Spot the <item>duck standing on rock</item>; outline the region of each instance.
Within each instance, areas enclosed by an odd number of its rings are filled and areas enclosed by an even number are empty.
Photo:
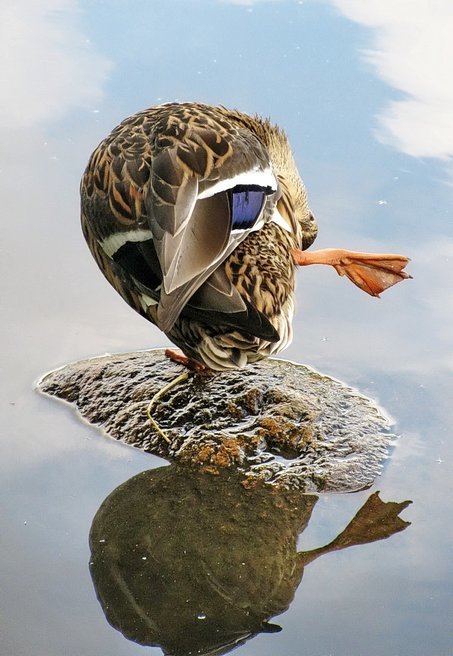
[[[183,352],[167,351],[170,358],[199,369],[223,370],[240,368],[281,351],[291,342],[296,265],[329,264],[373,297],[410,275],[403,270],[409,259],[400,255],[362,253],[337,249],[306,251],[316,238],[317,228],[284,131],[268,121],[234,110],[197,103],[169,103],[145,110],[123,121],[93,152],[81,182],[82,226],[89,248],[105,276],[131,307],[160,328]]]

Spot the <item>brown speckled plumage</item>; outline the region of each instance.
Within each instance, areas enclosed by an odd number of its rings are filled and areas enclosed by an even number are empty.
[[[316,224],[308,208],[305,190],[297,172],[286,137],[281,130],[266,120],[223,108],[194,103],[171,103],[148,109],[125,120],[97,147],[90,159],[81,184],[83,231],[89,247],[106,278],[132,307],[161,328],[187,356],[217,370],[240,367],[282,350],[291,340],[295,266],[291,253],[292,249],[307,248],[316,236]],[[234,229],[231,189],[261,189],[264,204],[255,225],[246,224],[245,229]]]

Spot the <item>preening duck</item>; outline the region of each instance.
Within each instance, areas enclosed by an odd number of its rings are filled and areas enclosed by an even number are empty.
[[[185,355],[169,352],[170,357],[194,366],[214,370],[240,368],[283,350],[291,341],[294,304],[295,270],[297,265],[330,264],[366,292],[374,296],[408,276],[403,270],[409,259],[400,255],[360,253],[335,249],[307,251],[317,235],[317,225],[308,205],[306,191],[297,170],[285,133],[267,120],[236,111],[197,103],[169,103],[145,110],[124,120],[93,152],[81,182],[81,220],[86,241],[103,274],[131,307],[160,328]]]

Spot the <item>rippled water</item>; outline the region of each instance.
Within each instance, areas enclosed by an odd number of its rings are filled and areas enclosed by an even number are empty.
[[[401,514],[412,525],[386,539],[327,553],[308,566],[288,610],[271,621],[283,631],[260,633],[237,649],[241,655],[374,656],[446,656],[452,654],[452,422],[452,208],[453,102],[450,70],[453,15],[448,0],[437,2],[435,11],[421,0],[408,4],[373,0],[280,1],[174,0],[127,3],[60,0],[4,1],[0,10],[3,35],[1,124],[2,276],[3,413],[0,468],[1,532],[0,652],[8,656],[43,656],[144,653],[142,648],[108,625],[90,578],[88,537],[95,514],[108,495],[136,474],[166,462],[108,440],[65,408],[35,393],[33,383],[45,371],[86,356],[166,345],[160,332],[131,311],[103,279],[83,242],[78,219],[78,183],[89,154],[101,138],[122,118],[149,105],[171,100],[201,100],[268,115],[287,130],[321,230],[316,245],[400,252],[410,255],[413,280],[388,291],[380,301],[369,298],[327,269],[300,270],[294,341],[284,357],[311,365],[354,386],[383,405],[394,418],[401,438],[373,489],[349,495],[322,494],[313,505],[310,521],[297,543],[303,553],[324,546],[338,536],[376,489],[384,501],[414,501]]]

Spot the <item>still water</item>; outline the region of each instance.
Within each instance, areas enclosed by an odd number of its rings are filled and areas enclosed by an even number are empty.
[[[305,498],[308,516],[300,517],[292,534],[300,553],[312,553],[335,540],[377,489],[383,502],[413,501],[400,515],[410,526],[386,538],[340,550],[326,549],[305,568],[286,601],[269,622],[282,628],[258,633],[238,648],[238,655],[325,656],[449,656],[453,653],[452,408],[452,300],[453,100],[451,80],[453,13],[450,1],[393,3],[388,0],[263,1],[243,0],[185,0],[149,1],[4,0],[0,9],[2,53],[1,148],[0,178],[2,203],[2,387],[0,653],[6,656],[142,655],[144,648],[108,625],[90,577],[89,531],[100,505],[115,489],[143,471],[164,467],[166,462],[109,440],[77,418],[71,410],[35,393],[34,382],[45,371],[87,356],[167,345],[162,334],[132,311],[104,281],[82,240],[78,214],[78,183],[92,148],[124,117],[150,105],[173,100],[197,100],[264,114],[286,128],[320,228],[317,246],[407,253],[414,279],[387,292],[381,300],[369,298],[327,269],[300,270],[294,342],[284,355],[352,384],[380,403],[393,418],[400,439],[372,489],[348,495],[325,494]],[[162,654],[158,646],[146,648],[149,654]]]

